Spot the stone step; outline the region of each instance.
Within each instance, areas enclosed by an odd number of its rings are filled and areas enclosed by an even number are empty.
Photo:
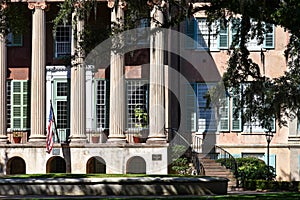
[[[205,171],[205,175],[210,176],[225,177],[229,179],[228,186],[228,190],[232,190],[231,189],[236,187],[236,180],[234,175],[230,169],[228,169],[224,166],[221,165],[221,163],[218,163],[214,160],[207,158],[205,158],[201,157],[200,160],[203,166]]]

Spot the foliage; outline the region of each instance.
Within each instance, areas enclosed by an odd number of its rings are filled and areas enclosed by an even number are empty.
[[[7,34],[10,32],[16,35],[24,33],[28,31],[30,27],[31,24],[28,24],[27,19],[28,13],[30,13],[30,11],[26,5],[27,4],[17,3],[11,3],[8,1],[0,1],[1,6],[2,6],[0,10],[0,32]]]
[[[172,170],[173,170],[178,174],[186,174],[186,171],[189,169],[188,160],[187,158],[182,158],[180,157],[173,161],[172,166]]]
[[[172,165],[171,169],[175,171],[177,175],[178,174],[186,174],[189,168],[189,160],[185,155],[186,151],[186,147],[182,145],[175,145],[171,147],[171,156]]]
[[[300,44],[299,46],[300,27],[297,21],[300,15],[298,11],[300,6],[298,0],[272,1],[266,1],[252,0],[246,1],[242,0],[234,1],[226,1],[210,0],[211,4],[206,10],[211,21],[216,20],[221,20],[226,25],[235,18],[236,14],[241,14],[241,25],[237,27],[236,43],[229,52],[230,56],[227,69],[223,77],[223,81],[228,92],[230,95],[230,90],[234,90],[244,98],[236,102],[236,112],[242,112],[243,123],[255,120],[261,122],[260,126],[268,130],[271,130],[271,122],[275,116],[278,121],[279,126],[283,126],[287,125],[288,120],[294,118],[299,115],[298,109],[300,104],[300,94],[299,85],[300,81],[299,72],[299,60]],[[249,40],[255,38],[261,43],[264,41],[264,33],[268,32],[269,27],[262,24],[267,23],[278,25],[288,29],[291,34],[290,41],[285,53],[288,61],[288,68],[283,76],[275,78],[266,76],[264,69],[260,69],[258,64],[253,61],[250,57],[250,53],[246,45]],[[241,83],[247,83],[247,90],[240,89]],[[264,59],[265,53],[261,50],[261,60],[264,66]],[[251,20],[256,22],[256,26],[251,26]],[[195,8],[196,11],[202,8]]]
[[[248,157],[244,158],[236,158],[237,163],[238,167],[238,179],[241,180],[243,186],[244,188],[245,184],[250,184],[249,188],[250,186],[251,188],[252,181],[251,183],[247,183],[248,180],[264,180],[273,179],[276,177],[275,170],[272,166],[268,167],[264,161],[257,158],[251,157]],[[222,165],[228,167],[226,168],[231,168],[232,162],[228,159],[221,158],[216,161],[222,164]]]
[[[142,128],[147,127],[148,123],[148,115],[146,111],[143,108],[137,107],[134,109],[134,113],[136,118],[138,122],[138,123],[134,125],[138,128]]]
[[[270,166],[268,167],[265,163],[265,162],[257,158],[248,157],[246,158],[238,158],[236,159],[238,164],[238,172],[239,178],[244,186],[246,180],[264,180],[273,179],[276,177],[275,170],[272,166]]]
[[[13,137],[23,137],[23,132],[18,131],[14,131],[13,133]]]
[[[246,181],[245,182],[244,189],[249,190],[271,190],[290,191],[299,191],[300,187],[300,182],[298,181],[294,181],[290,182],[286,181],[277,181],[259,180],[248,180]]]

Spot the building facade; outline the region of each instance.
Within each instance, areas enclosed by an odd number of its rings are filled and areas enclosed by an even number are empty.
[[[230,48],[235,33],[234,26],[218,29],[218,22],[208,28],[204,13],[196,13],[194,17],[183,22],[178,27],[179,33],[171,36],[166,31],[151,35],[139,43],[140,47],[125,54],[109,50],[109,66],[98,64],[84,65],[84,55],[77,47],[82,38],[79,33],[88,25],[106,39],[112,22],[121,24],[125,5],[122,1],[117,9],[113,9],[114,1],[98,1],[95,11],[87,21],[78,20],[75,28],[69,23],[59,25],[54,34],[52,22],[59,10],[57,1],[16,3],[24,8],[29,30],[19,35],[8,34],[7,41],[3,36],[0,45],[2,104],[2,120],[0,126],[0,149],[2,174],[63,172],[72,173],[132,173],[167,174],[170,156],[170,147],[175,143],[165,129],[172,128],[178,129],[181,140],[187,147],[194,142],[201,141],[203,154],[209,152],[216,145],[220,146],[236,157],[254,156],[267,161],[267,150],[266,131],[254,123],[241,122],[241,118],[233,118],[233,97],[227,97],[220,116],[216,116],[216,110],[213,105],[207,108],[205,94],[221,80],[222,74],[226,71]],[[300,144],[298,126],[298,119],[294,119],[288,126],[280,128],[274,122],[273,136],[270,145],[269,163],[275,168],[278,180],[300,180]],[[284,52],[290,35],[283,28],[273,26],[260,46],[255,38],[249,42],[250,57],[258,64],[267,77],[279,77],[287,68]],[[55,142],[53,150],[50,154],[46,152],[46,131],[51,102],[53,106],[57,131],[54,138]],[[149,14],[158,21],[163,19],[163,15],[159,9],[154,6]],[[138,27],[160,28],[154,23],[143,19]],[[134,136],[138,131],[144,141],[134,144]],[[21,135],[21,144],[14,142],[13,135]],[[147,114],[146,118],[138,118],[138,109]],[[104,55],[100,55],[101,59],[105,60]],[[262,50],[265,56],[261,59]],[[145,43],[147,48],[142,48]]]

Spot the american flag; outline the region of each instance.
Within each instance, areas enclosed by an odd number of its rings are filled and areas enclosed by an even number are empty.
[[[50,104],[50,109],[48,125],[47,129],[46,144],[46,149],[47,153],[49,153],[50,154],[52,150],[54,142],[53,140],[54,138],[53,139],[54,134],[53,129],[54,120],[53,115],[53,109],[51,103]]]

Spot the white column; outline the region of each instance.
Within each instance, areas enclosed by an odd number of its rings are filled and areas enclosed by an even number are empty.
[[[46,116],[45,111],[45,71],[46,41],[46,35],[45,10],[46,6],[45,2],[36,2],[28,4],[29,9],[33,9],[32,24],[32,55],[31,78],[31,132],[29,140],[31,142],[45,142],[46,123],[45,116]]]
[[[123,53],[112,50],[111,54],[110,75],[110,100],[109,123],[109,131],[108,142],[125,143],[126,139],[124,134],[125,122],[125,91],[124,68],[124,55]],[[111,7],[112,12],[111,15],[111,21],[122,27],[124,20],[124,13],[123,9],[126,5],[122,2],[119,2],[118,9],[114,8],[114,2],[108,2],[108,6]],[[117,39],[113,39],[113,48],[116,43],[124,42],[122,36]]]
[[[146,143],[166,143],[166,137],[164,132],[165,124],[164,87],[164,54],[163,49],[164,51],[164,45],[163,32],[159,29],[164,19],[163,14],[161,10],[158,5],[154,5],[151,14],[151,29],[154,30],[152,35],[151,33],[150,44],[150,80],[149,119],[149,135]]]
[[[7,56],[6,39],[5,35],[2,33],[0,33],[0,97],[1,95],[0,100],[0,143],[6,143],[7,141],[7,134],[6,136],[7,129],[6,131],[7,127],[6,125],[7,123],[7,118],[6,111],[7,113],[6,96],[6,88],[7,64]]]
[[[72,61],[71,74],[71,119],[70,124],[71,128],[70,133],[70,142],[83,143],[87,142],[86,131],[86,95],[85,75],[84,56],[85,58],[84,50],[80,47],[80,43],[82,39],[81,35],[84,29],[84,21],[77,16],[76,17],[76,12],[78,13],[80,8],[82,9],[80,4],[75,5],[75,11],[72,15],[72,19],[77,18],[75,24],[76,22],[75,30],[73,27],[72,38],[72,44],[71,48],[72,52],[72,56],[74,56],[74,60]],[[74,37],[75,33],[77,37]]]

